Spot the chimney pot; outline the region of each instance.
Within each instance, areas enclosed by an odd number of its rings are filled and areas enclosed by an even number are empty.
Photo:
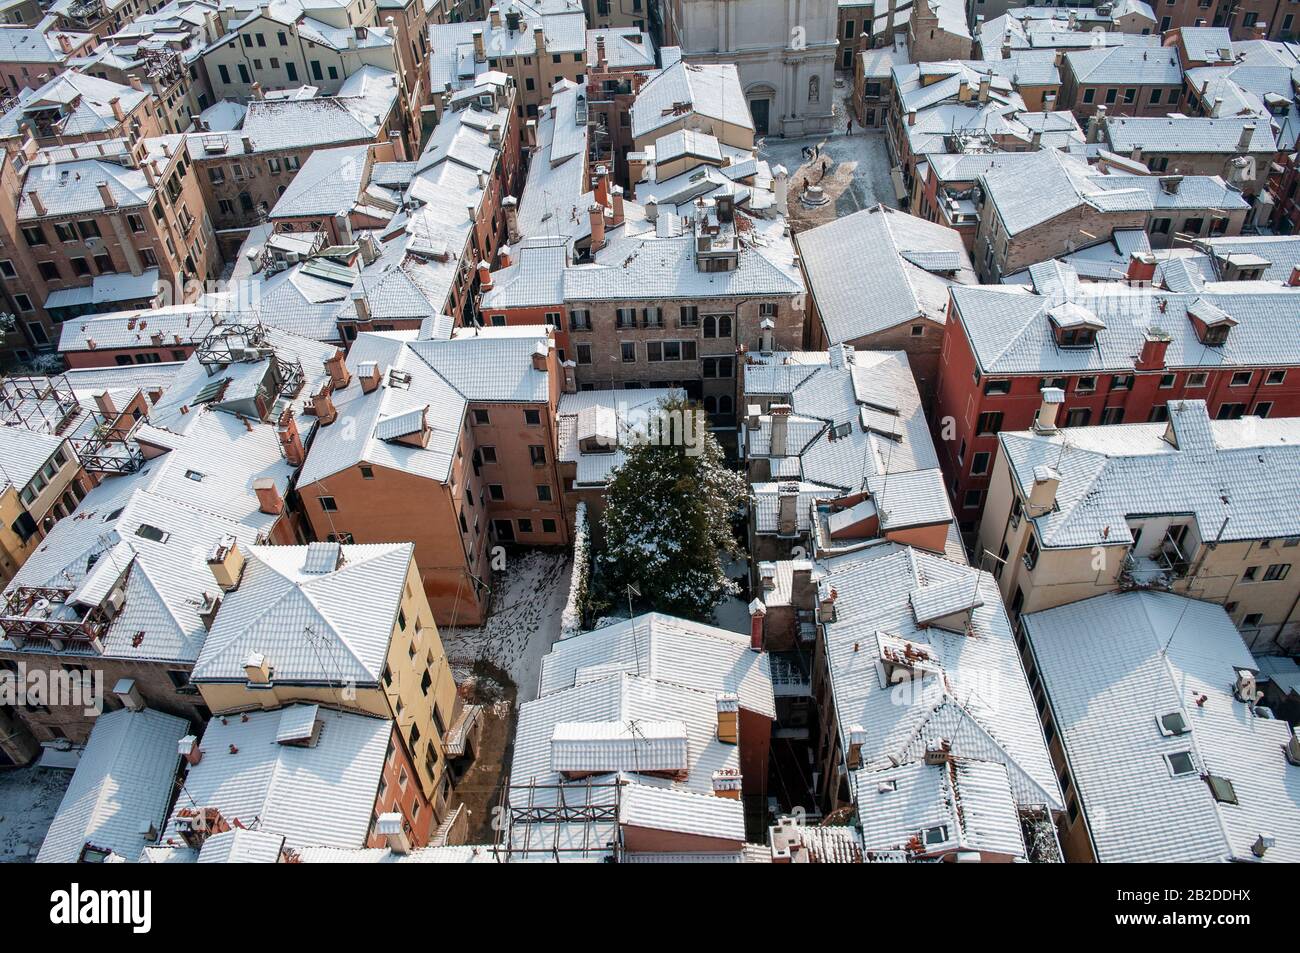
[[[345,389],[350,384],[351,376],[345,362],[345,353],[342,349],[338,349],[335,354],[324,362],[324,366],[330,378],[333,388],[337,391]]]
[[[737,744],[739,739],[739,699],[737,694],[730,692],[722,692],[715,696],[717,719],[717,741],[728,744]]]

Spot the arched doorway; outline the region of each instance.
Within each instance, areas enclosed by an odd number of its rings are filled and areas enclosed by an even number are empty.
[[[774,88],[765,84],[758,84],[747,88],[746,96],[754,126],[755,136],[763,136],[770,133],[776,93]]]

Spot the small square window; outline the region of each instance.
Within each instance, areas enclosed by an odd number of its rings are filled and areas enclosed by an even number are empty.
[[[524,414],[526,425],[533,426],[538,426],[541,422],[541,415],[539,410],[533,409],[525,409]]]
[[[363,479],[370,480],[374,479],[374,472],[373,467],[366,465],[361,465],[359,468],[360,474]]]
[[[490,425],[490,416],[488,410],[478,409],[473,410],[473,422],[477,425]]]
[[[330,496],[323,496],[318,498],[323,511],[328,512],[338,512],[338,507],[334,497]]]
[[[1190,751],[1180,751],[1164,755],[1171,775],[1176,776],[1183,776],[1195,773],[1196,767]]]
[[[1161,733],[1166,736],[1171,736],[1184,734],[1190,730],[1184,715],[1181,711],[1174,711],[1159,716],[1158,721]]]

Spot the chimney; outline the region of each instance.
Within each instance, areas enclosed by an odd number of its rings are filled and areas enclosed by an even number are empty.
[[[176,818],[176,828],[181,838],[187,846],[196,851],[201,849],[207,838],[215,834],[222,833],[230,830],[230,826],[216,807],[195,808],[191,806],[177,809]]]
[[[784,217],[788,214],[788,171],[784,165],[777,165],[773,170],[775,201],[777,212]]]
[[[783,403],[779,403],[770,405],[769,412],[771,419],[771,430],[769,456],[774,457],[785,457],[788,452],[788,418],[792,411],[791,405]]]
[[[501,25],[500,7],[494,4],[490,9],[489,15],[491,26],[495,29],[499,29]]]
[[[762,651],[764,634],[764,622],[766,611],[764,603],[759,599],[755,598],[749,605],[751,646],[752,651]]]
[[[603,34],[597,34],[596,40],[597,58],[597,67],[602,71],[607,70],[607,63],[605,37]]]
[[[331,397],[327,390],[323,389],[312,398],[312,411],[323,427],[332,423],[337,417],[337,413]]]
[[[253,652],[243,660],[243,666],[247,680],[250,684],[269,684],[271,680],[271,666],[266,656],[259,652]]]
[[[991,78],[988,74],[981,76],[978,86],[978,101],[982,103],[988,102],[990,96],[991,86]]]
[[[1087,141],[1090,143],[1096,143],[1100,142],[1102,129],[1106,118],[1106,108],[1104,104],[1098,106],[1095,112],[1089,119],[1087,129]]]
[[[335,354],[324,362],[325,369],[329,375],[334,390],[339,391],[346,389],[350,383],[351,377],[345,362],[345,353],[342,349],[338,349]]]
[[[199,764],[202,759],[202,752],[197,737],[191,733],[178,740],[178,754],[191,767]]]
[[[959,102],[965,103],[970,101],[971,97],[971,92],[969,80],[963,76],[959,81],[959,85],[958,96]]]
[[[1042,147],[1042,128],[1035,128],[1031,134],[1031,151],[1040,151]]]
[[[503,269],[510,267],[512,260],[510,244],[502,244],[498,250],[497,258],[498,260],[498,267]]]
[[[546,372],[548,368],[549,345],[544,342],[539,342],[531,355],[533,369],[542,372]]]
[[[371,318],[368,302],[363,289],[358,288],[351,293],[351,298],[358,321],[367,322]]]
[[[1035,430],[1041,433],[1052,433],[1057,429],[1056,418],[1060,405],[1064,402],[1065,394],[1061,388],[1046,387],[1041,390],[1041,403],[1034,426]]]
[[[609,175],[608,168],[603,164],[597,166],[595,170],[595,181],[594,186],[595,202],[603,207],[609,206]]]
[[[647,222],[656,223],[658,216],[657,200],[651,195],[643,204],[644,215]]]
[[[605,228],[603,209],[601,205],[593,203],[589,208],[591,238],[590,249],[594,252],[603,248],[605,244],[604,232]]]
[[[118,416],[118,412],[116,408],[110,392],[106,390],[103,392],[95,395],[95,401],[100,414],[107,420],[113,420]]]
[[[29,190],[27,194],[32,205],[38,216],[43,216],[47,213],[46,208],[40,195],[36,190]]]
[[[490,266],[488,262],[484,260],[480,260],[477,264],[477,272],[481,291],[488,291],[492,289],[493,285]]]
[[[262,84],[258,81],[253,81],[251,88],[253,98],[257,100],[265,99]]]
[[[232,591],[238,587],[245,564],[245,559],[234,536],[227,533],[216,543],[207,556],[208,567],[219,587],[224,591]]]
[[[837,590],[833,587],[828,587],[823,591],[819,590],[818,622],[830,622],[835,621],[835,604],[838,598]]]
[[[1246,123],[1242,128],[1237,147],[1237,152],[1246,153],[1250,151],[1251,144],[1256,127],[1256,123]]]
[[[863,766],[862,747],[867,743],[868,737],[866,729],[860,725],[855,724],[848,727],[848,744],[846,754],[847,769],[854,770]]]
[[[259,509],[263,514],[273,515],[281,513],[284,506],[284,502],[273,478],[266,477],[253,480],[253,486],[259,502]]]
[[[380,385],[382,378],[378,362],[368,361],[358,365],[358,376],[363,393],[369,394],[376,390]]]
[[[798,534],[798,516],[799,484],[792,482],[787,483],[783,482],[778,485],[778,534],[784,536],[793,536]]]
[[[305,450],[292,408],[286,408],[279,419],[277,430],[282,452],[287,462],[295,468],[301,466],[305,459]]]
[[[1292,271],[1287,281],[1287,285],[1291,287],[1300,287],[1300,266],[1294,266]]]
[[[576,363],[570,360],[566,360],[562,365],[563,373],[563,392],[567,394],[572,394],[577,392],[576,381]]]
[[[1051,511],[1055,503],[1056,495],[1061,478],[1059,472],[1052,467],[1045,465],[1040,465],[1034,468],[1034,478],[1028,502],[1028,508],[1031,516],[1037,516]]]
[[[121,105],[120,98],[115,96],[109,102],[115,120],[120,123],[124,121],[126,117],[125,113]]]
[[[624,192],[621,186],[616,185],[611,189],[612,205],[612,225],[616,226],[621,225],[624,221],[625,214],[624,205]]]
[[[535,51],[536,55],[540,57],[545,54],[545,32],[542,23],[538,22],[534,27],[534,33]]]
[[[67,35],[61,33],[57,35],[57,39],[61,52],[65,54],[70,54],[73,49],[70,39]]]
[[[253,141],[250,136],[242,136],[242,145],[244,153],[253,153],[255,149]]]
[[[537,146],[537,119],[529,119],[524,123],[525,136],[524,134],[526,148],[531,151],[536,150]]]
[[[910,109],[907,113],[907,124],[911,126],[915,125],[917,113],[915,109]]]
[[[141,693],[134,678],[121,678],[116,683],[113,690],[114,694],[124,707],[134,712],[139,712],[145,710],[145,705]]]
[[[1183,178],[1183,175],[1169,175],[1167,176],[1161,176],[1159,180],[1162,191],[1167,194],[1177,194],[1180,190]]]
[[[1149,328],[1145,335],[1141,351],[1135,364],[1137,370],[1162,370],[1165,366],[1165,355],[1171,339],[1167,333],[1159,329]]]
[[[761,322],[760,329],[760,350],[764,353],[771,353],[774,349],[774,332],[775,322],[770,318],[766,318]]]
[[[712,776],[713,793],[716,796],[734,800],[741,800],[743,783],[742,775],[736,770],[720,770],[714,772]]]
[[[723,743],[732,744],[738,743],[739,733],[739,702],[737,694],[730,692],[722,692],[715,695],[717,718],[717,740]]]
[[[385,837],[389,850],[395,854],[405,855],[410,853],[411,844],[402,814],[398,812],[390,812],[379,815],[376,824],[376,832]]]
[[[501,206],[505,216],[507,228],[507,238],[509,242],[516,243],[520,241],[520,236],[518,224],[518,200],[513,196],[507,196],[502,201]]]
[[[1154,280],[1157,264],[1157,259],[1152,253],[1136,251],[1131,253],[1126,275],[1127,282],[1133,286],[1150,286]]]
[[[478,63],[485,62],[487,58],[485,48],[484,37],[482,28],[477,28],[473,30],[472,35],[474,54],[474,61]]]

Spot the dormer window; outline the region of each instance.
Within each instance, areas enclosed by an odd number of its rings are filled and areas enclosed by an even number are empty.
[[[1052,324],[1057,344],[1063,348],[1087,348],[1095,345],[1098,331],[1105,329],[1105,323],[1093,311],[1080,305],[1068,302],[1049,309],[1048,316]]]
[[[1238,322],[1220,308],[1206,300],[1198,298],[1188,306],[1187,312],[1201,343],[1207,346],[1222,346],[1227,342],[1230,331]]]

